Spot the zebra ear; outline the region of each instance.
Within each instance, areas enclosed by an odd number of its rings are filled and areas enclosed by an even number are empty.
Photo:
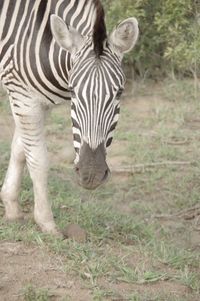
[[[81,35],[77,30],[70,26],[66,25],[64,21],[59,17],[56,15],[51,15],[50,20],[52,34],[59,46],[68,51],[71,53],[75,53],[76,52],[82,47],[84,41],[82,36]]]
[[[122,54],[130,51],[135,45],[138,38],[139,33],[138,22],[136,18],[133,17],[131,18],[126,19],[119,24],[113,31],[110,36],[110,41],[115,48]]]

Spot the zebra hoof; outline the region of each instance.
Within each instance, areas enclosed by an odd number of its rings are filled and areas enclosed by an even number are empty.
[[[19,214],[19,215],[11,217],[11,216],[4,215],[3,220],[5,223],[10,224],[18,223],[19,224],[24,225],[26,222],[25,218],[23,214]]]
[[[39,227],[43,233],[44,233],[54,236],[55,238],[64,239],[64,236],[61,231],[59,231],[55,225],[50,223],[46,223],[48,224],[42,224],[44,225],[39,224]]]

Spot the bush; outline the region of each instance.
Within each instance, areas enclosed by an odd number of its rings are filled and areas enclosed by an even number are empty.
[[[106,20],[109,31],[121,20],[127,17],[134,16],[138,19],[140,30],[140,38],[133,52],[126,56],[125,61],[132,64],[136,72],[142,77],[146,76],[155,78],[161,75],[165,75],[171,72],[181,75],[200,75],[200,0],[159,0],[102,0],[106,13]]]

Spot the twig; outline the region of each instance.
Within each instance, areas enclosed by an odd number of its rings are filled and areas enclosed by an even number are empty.
[[[173,219],[178,217],[180,218],[184,218],[186,220],[190,220],[195,218],[200,215],[200,206],[198,205],[199,206],[194,206],[190,208],[187,208],[173,214],[167,214],[155,215],[154,218],[163,219]]]
[[[199,215],[200,215],[200,206],[195,206],[193,207],[179,211],[179,212],[175,214],[177,215],[175,216],[182,217],[186,220],[188,220],[193,219]]]
[[[178,140],[180,141],[176,140],[168,140],[165,142],[169,145],[184,145],[189,143],[189,140],[187,139],[183,139],[185,140]]]
[[[164,162],[159,162],[143,164],[130,165],[126,166],[116,167],[111,170],[115,173],[127,173],[131,174],[145,172],[145,171],[156,167],[175,166],[192,165],[196,163],[195,161],[162,161]]]

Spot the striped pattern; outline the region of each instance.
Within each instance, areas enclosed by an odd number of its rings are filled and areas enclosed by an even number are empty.
[[[123,74],[121,71],[119,59],[116,55],[114,55],[108,45],[106,46],[103,54],[100,60],[91,54],[92,42],[90,42],[85,47],[75,63],[74,62],[73,72],[70,78],[70,86],[73,87],[72,100],[72,117],[75,148],[79,149],[82,142],[82,137],[89,144],[92,149],[95,149],[102,142],[104,142],[108,148],[112,140],[113,132],[116,126],[118,120],[120,108],[119,98],[121,95],[125,79]]]
[[[71,99],[71,114],[73,126],[74,144],[78,159],[80,147],[85,140],[93,150],[102,142],[107,146],[110,145],[119,114],[119,99],[125,80],[121,67],[120,58],[112,51],[106,39],[102,45],[98,46],[98,35],[94,37],[94,26],[97,33],[101,30],[102,21],[104,17],[100,2],[95,0],[1,0],[0,5],[0,79],[6,87],[11,100],[11,104],[14,116],[23,117],[24,127],[24,140],[28,149],[30,145],[36,146],[42,132],[34,131],[34,127],[26,113],[29,108],[36,108],[32,100],[42,99],[45,105],[58,104]],[[53,38],[50,28],[50,14],[59,15],[69,25],[77,29],[85,38],[84,46],[72,60],[71,55],[59,47]],[[38,116],[37,123],[42,122]]]

